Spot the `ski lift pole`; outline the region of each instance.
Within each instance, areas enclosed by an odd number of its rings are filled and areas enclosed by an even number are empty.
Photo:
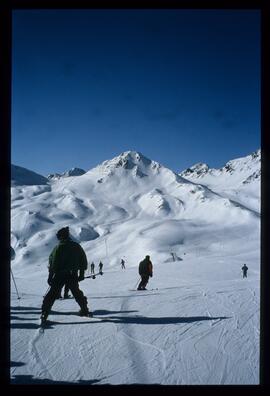
[[[16,291],[18,298],[19,300],[21,297],[19,295],[15,280],[13,274],[12,270],[10,267],[12,277]]]

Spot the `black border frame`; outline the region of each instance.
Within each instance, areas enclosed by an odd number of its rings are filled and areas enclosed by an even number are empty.
[[[10,384],[10,374],[9,370],[10,358],[10,263],[9,259],[10,253],[10,219],[11,137],[11,86],[12,64],[12,11],[20,9],[118,9],[188,9],[256,9],[261,11],[262,54],[261,81],[261,95],[262,103],[261,110],[262,166],[261,201],[262,207],[261,230],[261,271],[260,292],[261,304],[260,311],[261,315],[260,326],[260,385],[221,385],[179,386],[147,385],[95,386],[91,386],[90,392],[136,392],[167,391],[180,392],[186,394],[204,392],[211,393],[237,391],[261,393],[269,389],[270,381],[270,351],[269,347],[270,329],[270,298],[268,282],[270,282],[270,261],[267,236],[270,215],[269,211],[270,193],[269,189],[270,171],[268,159],[270,154],[269,145],[270,123],[270,80],[269,76],[270,68],[270,2],[266,0],[248,0],[244,1],[236,0],[200,0],[184,0],[174,1],[156,0],[153,5],[140,1],[119,2],[99,1],[85,1],[79,0],[61,2],[60,0],[41,0],[37,1],[25,0],[4,1],[0,2],[0,132],[0,231],[1,259],[0,291],[1,313],[0,360],[0,384],[5,387],[8,391],[20,394],[24,392],[28,394],[38,391],[49,390],[63,391],[67,394],[73,392],[89,391],[89,386],[65,385],[50,385],[50,387],[35,384],[23,385]]]

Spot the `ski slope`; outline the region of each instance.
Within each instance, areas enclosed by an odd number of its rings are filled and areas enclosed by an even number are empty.
[[[126,152],[79,176],[65,177],[37,185],[31,180],[32,174],[19,171],[19,180],[14,180],[12,189],[11,240],[17,256],[12,262],[12,269],[21,298],[18,298],[11,279],[11,382],[15,384],[93,384],[97,385],[148,384],[179,385],[250,385],[259,383],[260,285],[260,177],[250,177],[258,172],[258,156],[231,162],[234,172],[217,175],[213,171],[210,179],[200,180],[192,175],[193,180],[189,180],[135,152]],[[87,297],[89,308],[95,314],[93,319],[77,317],[79,308],[74,299],[56,300],[49,319],[52,323],[41,333],[39,326],[40,308],[47,289],[48,256],[57,242],[55,234],[59,228],[69,225],[72,237],[80,243],[86,252],[89,265],[93,260],[97,266],[102,259],[104,275],[82,281],[79,285]],[[149,253],[155,270],[146,291],[135,291],[138,280],[138,263]],[[248,277],[243,280],[241,268],[245,262],[248,267]],[[121,269],[121,257],[126,261],[126,269]]]
[[[49,319],[53,322],[41,333],[38,327],[42,297],[47,288],[47,274],[33,273],[31,277],[16,277],[21,297],[19,301],[13,288],[11,299],[11,383],[36,383],[121,384],[153,384],[176,385],[229,384],[259,384],[259,278],[258,255],[246,253],[226,255],[221,251],[207,258],[199,250],[193,254],[187,253],[182,261],[163,263],[154,262],[154,276],[150,280],[147,291],[132,291],[138,279],[137,269],[127,262],[125,271],[118,267],[103,270],[105,274],[94,279],[86,279],[79,285],[87,296],[90,308],[94,314],[94,319],[82,318],[75,315],[79,308],[74,299],[56,301]],[[248,278],[243,279],[240,269],[244,261],[249,267]]]

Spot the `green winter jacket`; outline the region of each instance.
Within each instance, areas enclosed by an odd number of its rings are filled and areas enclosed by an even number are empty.
[[[78,243],[71,240],[70,238],[66,240],[60,241],[58,245],[54,248],[49,257],[49,271],[53,273],[65,272],[73,270],[74,271],[83,270],[87,270],[87,258],[85,253],[82,247]]]

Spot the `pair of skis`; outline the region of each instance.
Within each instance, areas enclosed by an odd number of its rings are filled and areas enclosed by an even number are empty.
[[[47,327],[51,325],[64,323],[67,324],[68,324],[68,322],[60,321],[56,321],[48,319],[42,319],[41,317],[39,325],[41,332]],[[81,318],[80,319],[89,321],[90,322],[97,322],[102,321],[102,319],[94,316],[92,315],[86,316],[82,316],[78,314],[74,316]]]
[[[99,273],[93,274],[85,277],[84,279],[91,278],[91,279],[95,279],[97,277],[95,276],[102,275],[103,275],[103,273],[101,270]]]
[[[137,292],[144,291],[154,291],[159,289],[157,288],[152,288],[150,289],[129,289],[129,291],[139,291]]]

